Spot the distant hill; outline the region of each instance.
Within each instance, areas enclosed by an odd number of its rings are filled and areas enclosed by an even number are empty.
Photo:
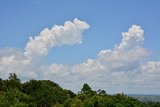
[[[141,101],[144,102],[160,102],[160,95],[148,95],[134,94],[130,94],[127,96],[130,96],[136,98]]]

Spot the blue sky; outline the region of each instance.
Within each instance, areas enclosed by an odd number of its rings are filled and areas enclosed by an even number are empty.
[[[50,64],[53,60],[58,63],[73,64],[82,62],[89,58],[93,58],[96,57],[98,52],[102,49],[109,49],[114,47],[114,45],[118,43],[121,39],[121,33],[127,30],[132,24],[136,24],[142,26],[145,31],[145,47],[155,52],[153,57],[154,59],[158,58],[158,54],[160,54],[160,48],[158,45],[160,38],[160,31],[159,33],[160,24],[157,22],[160,22],[159,4],[159,0],[152,1],[140,0],[142,1],[134,0],[136,1],[126,0],[120,1],[112,0],[91,1],[89,0],[48,0],[44,1],[40,0],[19,1],[21,0],[10,1],[2,0],[0,6],[0,11],[1,15],[0,26],[1,31],[0,34],[1,41],[0,44],[0,48],[9,47],[16,47],[23,49],[25,46],[29,36],[35,36],[39,34],[39,32],[45,28],[49,28],[56,24],[60,25],[64,23],[64,21],[68,20],[72,20],[76,18],[87,21],[91,26],[89,30],[85,32],[84,41],[82,45],[78,46],[71,46],[73,47],[66,46],[59,48],[57,48],[51,52],[48,59]],[[69,58],[68,54],[73,54]],[[74,61],[69,61],[72,59]]]
[[[72,66],[86,62],[89,59],[97,59],[98,54],[101,50],[110,49],[114,49],[115,45],[120,43],[122,39],[121,32],[127,32],[129,28],[133,25],[137,25],[141,27],[144,31],[144,36],[143,47],[151,54],[145,58],[142,62],[149,61],[160,61],[160,45],[159,47],[160,33],[159,29],[160,27],[160,11],[159,13],[160,7],[159,8],[160,1],[158,0],[151,1],[147,0],[44,0],[12,0],[14,1],[1,0],[0,7],[0,49],[3,50],[7,47],[11,48],[15,48],[23,52],[25,47],[29,40],[30,35],[32,37],[38,36],[43,29],[47,28],[51,29],[55,25],[63,25],[65,21],[72,21],[76,18],[83,21],[87,22],[91,27],[83,33],[82,44],[78,44],[71,46],[67,45],[61,46],[56,46],[52,48],[44,58],[44,64],[49,65],[54,63],[59,64],[63,64],[68,66]],[[134,89],[133,91],[125,91],[129,93],[134,93]],[[160,92],[155,89],[157,94],[160,94]],[[153,91],[149,91],[148,93],[153,93]],[[60,84],[64,84],[60,80]],[[69,85],[64,85],[66,87],[69,87]],[[140,90],[143,92],[144,88]],[[94,88],[98,87],[93,85]],[[112,92],[117,92],[116,90]]]

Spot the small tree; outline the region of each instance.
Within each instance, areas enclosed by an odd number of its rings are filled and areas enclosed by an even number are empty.
[[[18,82],[20,82],[20,80],[15,73],[9,73],[9,80],[14,80]]]
[[[97,92],[98,92],[98,94],[102,95],[106,95],[106,91],[104,90],[99,89]]]
[[[83,86],[82,90],[81,88],[81,93],[83,93],[87,95],[89,97],[90,97],[96,94],[96,91],[93,91],[89,85],[85,83]]]
[[[87,84],[85,83],[83,86],[82,90],[81,88],[81,93],[91,92],[92,91],[91,87]]]
[[[21,84],[20,80],[15,73],[12,74],[11,72],[9,75],[9,79],[3,81],[4,83],[4,90],[6,91],[12,89],[17,89],[21,90]]]

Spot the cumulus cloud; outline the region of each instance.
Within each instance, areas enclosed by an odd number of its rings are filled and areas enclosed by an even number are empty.
[[[142,43],[144,39],[143,35],[144,37],[144,32],[141,28],[141,27],[136,25],[132,25],[131,29],[130,27],[128,31],[129,32],[122,32],[122,38],[123,36],[121,43],[116,47],[119,49],[132,49],[133,47],[140,46]]]
[[[42,63],[44,55],[45,55],[48,53],[49,49],[55,46],[60,45],[58,46],[64,45],[68,45],[81,44],[82,42],[82,34],[84,30],[89,28],[89,26],[86,22],[78,20],[76,17],[73,21],[74,22],[68,21],[66,21],[63,26],[54,25],[50,30],[47,28],[43,30],[40,34],[34,38],[30,37],[30,39],[26,45],[24,52],[19,51],[18,49],[10,48],[1,49],[0,52],[0,73],[2,78],[6,78],[7,77],[9,73],[13,73],[14,72],[24,77],[34,77],[34,78],[38,77],[42,77],[41,74],[40,69],[43,68],[39,66],[43,66]],[[47,68],[48,72],[50,71],[49,68]]]
[[[71,67],[67,67],[64,65],[55,65],[55,64],[48,67],[46,68],[52,68],[52,70],[47,70],[50,72],[45,72],[45,74],[49,74],[45,77],[51,79],[56,78],[56,82],[57,81],[62,84],[65,85],[69,82],[71,87],[74,84],[81,84],[84,82],[90,83],[93,87],[98,88],[97,87],[105,89],[112,88],[112,92],[116,92],[118,87],[119,91],[133,92],[137,91],[133,89],[141,88],[139,87],[140,83],[143,87],[146,82],[146,80],[151,80],[153,83],[152,78],[153,76],[150,75],[148,71],[157,71],[159,66],[157,63],[159,62],[152,62],[153,64],[147,64],[151,62],[143,63],[145,62],[144,61],[149,55],[149,51],[142,47],[143,46],[144,38],[144,32],[141,28],[140,26],[134,25],[126,32],[122,33],[122,41],[112,49],[106,50],[102,50],[98,53],[97,59],[89,59],[85,62],[80,64],[75,65]],[[160,76],[154,74],[156,73],[151,73],[154,75],[154,79],[159,77]],[[55,74],[58,72],[57,76]],[[75,89],[74,87],[70,89]],[[64,84],[64,82],[68,82],[66,83]],[[123,88],[126,87],[127,89]],[[152,65],[152,67],[148,67],[151,66]],[[147,75],[149,76],[144,76]]]
[[[80,44],[82,43],[82,34],[84,30],[89,28],[89,26],[86,22],[78,20],[76,17],[73,21],[74,22],[68,21],[66,21],[63,26],[54,25],[50,30],[47,28],[42,31],[39,36],[33,37],[35,38],[30,37],[30,39],[26,45],[24,52],[21,51],[17,49],[11,48],[0,49],[0,72],[1,78],[7,78],[8,74],[11,73],[16,73],[20,75],[24,78],[30,77],[31,78],[45,77],[46,74],[41,74],[41,71],[44,65],[43,66],[42,60],[49,50],[50,49],[55,46]],[[48,73],[50,72],[50,68],[52,68],[53,66],[56,72],[59,68],[59,71],[64,69],[65,68],[60,69],[60,65],[56,65],[58,66],[54,67],[56,64],[54,65],[54,64],[50,67],[46,69]]]
[[[82,63],[71,66],[66,65],[62,64],[58,64],[54,63],[49,65],[45,64],[41,58],[44,58],[52,47],[56,46],[82,44],[82,34],[85,30],[89,28],[89,24],[83,21],[77,20],[79,19],[74,19],[74,22],[66,21],[63,26],[56,25],[49,30],[48,28],[44,29],[39,35],[33,38],[31,37],[24,50],[24,53],[16,49],[11,48],[7,48],[0,51],[0,74],[1,78],[7,78],[8,74],[14,72],[22,76],[22,78],[26,77],[27,78],[50,79],[54,81],[59,83],[62,87],[68,88],[74,91],[78,91],[83,83],[88,83],[96,89],[100,88],[103,89],[108,90],[112,93],[125,91],[124,92],[128,93],[137,93],[137,89],[139,93],[160,93],[159,89],[160,87],[158,81],[160,81],[159,76],[160,78],[160,62],[150,61],[145,63],[145,59],[149,56],[149,51],[143,47],[144,37],[144,33],[143,29],[139,26],[135,25],[131,26],[127,32],[122,32],[122,39],[119,44],[115,45],[114,49],[105,49],[100,51],[95,59],[89,59]],[[144,91],[148,86],[149,91]]]
[[[54,46],[59,45],[68,45],[81,44],[82,42],[82,34],[84,30],[89,28],[89,26],[86,22],[78,20],[76,17],[73,22],[69,21],[66,21],[63,26],[60,26],[56,25],[49,30],[48,28],[44,29],[39,35],[34,38],[30,37],[30,39],[25,48],[25,55],[32,57],[34,55],[46,55],[48,53],[48,49],[49,49]]]
[[[159,61],[155,62],[153,61],[149,61],[151,62],[148,62],[145,64],[141,66],[139,75],[137,77],[135,81],[136,82],[140,84],[146,83],[147,84],[153,85],[153,83],[152,83],[153,81],[155,85],[156,81],[158,83],[160,79],[159,76],[160,78],[160,62]],[[159,84],[158,86],[160,87]]]
[[[36,75],[35,71],[32,70],[34,69],[30,68],[31,64],[30,66],[31,62],[30,59],[24,56],[22,52],[16,49],[12,48],[6,48],[0,51],[0,74],[1,78],[7,78],[9,73],[15,73],[27,78],[28,77],[36,77]]]

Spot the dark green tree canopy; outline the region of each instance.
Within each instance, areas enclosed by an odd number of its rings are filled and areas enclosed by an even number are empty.
[[[83,88],[81,90],[82,94],[84,92],[91,92],[92,91],[91,87],[87,84],[85,83],[83,86]]]
[[[21,81],[20,80],[15,73],[11,74],[13,73],[10,73],[8,79],[4,80],[3,81],[3,85],[2,83],[3,87],[2,85],[3,89],[4,90],[17,89],[21,90]]]
[[[97,91],[92,90],[92,89],[86,82],[83,86],[81,90],[81,93],[77,94],[69,90],[64,89],[62,88],[56,83],[52,81],[48,80],[30,80],[23,83],[22,84],[20,80],[14,72],[13,74],[9,74],[9,78],[5,80],[4,80],[0,78],[0,107],[160,107],[160,103],[158,102],[142,102],[134,98],[128,96],[122,93],[123,94],[108,95],[105,91],[100,89]]]
[[[106,91],[104,90],[99,89],[97,92],[98,92],[98,94],[102,95],[106,95]]]

